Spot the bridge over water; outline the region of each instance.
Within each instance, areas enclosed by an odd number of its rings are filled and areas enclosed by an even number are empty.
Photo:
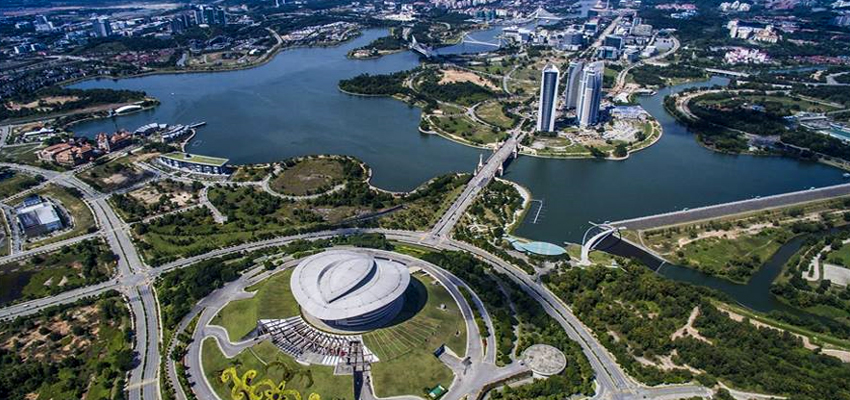
[[[462,193],[442,216],[429,233],[429,236],[436,238],[446,238],[450,236],[451,230],[474,200],[480,191],[495,177],[503,174],[506,163],[518,156],[518,147],[526,133],[521,130],[522,122],[518,127],[511,131],[511,134],[507,140],[501,143],[485,162],[480,162],[475,174],[470,180]]]

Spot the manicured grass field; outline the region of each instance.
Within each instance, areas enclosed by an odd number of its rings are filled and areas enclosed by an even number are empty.
[[[202,342],[202,362],[205,376],[219,397],[224,400],[231,400],[231,382],[225,383],[221,381],[220,377],[223,370],[230,367],[235,367],[240,377],[250,370],[256,370],[258,374],[253,382],[260,382],[265,379],[271,379],[275,384],[279,384],[287,371],[302,371],[312,377],[313,383],[309,386],[309,379],[300,374],[286,383],[286,389],[294,389],[300,392],[303,399],[307,398],[310,393],[318,393],[322,399],[353,399],[353,382],[351,376],[334,376],[332,367],[320,366],[314,366],[306,367],[295,362],[292,358],[278,350],[271,342],[265,341],[243,351],[232,359],[227,359],[221,351],[215,339],[207,338]]]
[[[405,309],[397,320],[404,320],[395,325],[363,335],[365,345],[378,355],[380,362],[372,364],[372,376],[377,396],[386,397],[405,395],[421,395],[421,389],[439,384],[448,387],[452,383],[453,373],[433,353],[441,344],[445,344],[461,357],[465,354],[467,333],[463,318],[457,304],[447,290],[427,275],[419,274],[413,276],[412,287],[409,291]],[[413,317],[409,315],[421,308]]]
[[[497,132],[489,127],[471,120],[465,116],[457,116],[455,117],[435,117],[430,119],[436,126],[439,130],[451,135],[456,136],[476,144],[481,144],[494,143],[505,139],[507,133],[501,132]]]
[[[256,291],[255,296],[249,299],[236,300],[224,307],[212,321],[213,324],[223,326],[227,331],[231,341],[238,341],[253,330],[256,326],[259,319],[278,319],[299,315],[299,308],[290,290],[290,280],[293,269],[287,269],[266,280],[246,289],[248,291]]]
[[[88,233],[89,229],[96,226],[91,211],[86,203],[80,198],[76,196],[66,188],[50,184],[35,192],[35,194],[42,195],[60,203],[73,220],[73,227],[65,232],[51,237],[26,244],[25,248],[30,249],[42,246]]]
[[[276,177],[271,180],[270,185],[273,190],[282,194],[298,196],[311,194],[325,191],[330,189],[335,185],[341,183],[345,177],[345,172],[343,166],[344,161],[332,158],[310,158],[299,160],[295,165],[288,167]]]
[[[478,117],[489,123],[504,129],[510,129],[514,124],[514,120],[505,115],[502,109],[502,104],[497,101],[491,101],[481,105],[476,109]]]

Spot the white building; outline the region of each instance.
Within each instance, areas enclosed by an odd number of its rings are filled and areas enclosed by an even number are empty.
[[[410,282],[410,274],[406,266],[398,262],[369,255],[364,253],[344,250],[331,250],[305,258],[294,270],[290,282],[293,295],[300,306],[305,320],[315,325],[328,327],[332,329],[351,331],[360,331],[377,328],[391,321],[404,306],[404,294]]]
[[[574,109],[576,106],[580,85],[581,78],[584,65],[584,61],[571,61],[567,73],[567,82],[565,90],[565,110]]]
[[[596,62],[587,66],[584,70],[581,76],[580,87],[578,95],[576,110],[578,125],[583,128],[596,124],[598,120],[602,96],[602,85],[604,70],[604,63],[600,62]]]

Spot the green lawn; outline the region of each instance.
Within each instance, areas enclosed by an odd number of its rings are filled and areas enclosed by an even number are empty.
[[[504,129],[509,129],[514,126],[515,121],[504,114],[502,107],[503,105],[497,101],[492,101],[483,104],[476,109],[477,116],[486,122]]]
[[[413,275],[411,289],[406,293],[408,297],[404,310],[397,320],[404,320],[395,325],[365,334],[363,338],[367,347],[375,353],[381,361],[372,365],[372,375],[377,397],[387,397],[405,395],[421,395],[421,389],[441,384],[445,387],[451,386],[453,375],[451,370],[432,354],[441,344],[445,344],[461,357],[465,355],[466,343],[466,327],[458,306],[447,290],[424,274]],[[421,308],[413,317],[409,315]],[[444,310],[440,309],[441,305],[445,306]]]
[[[828,262],[846,267],[850,267],[850,243],[846,244],[843,244],[838,250],[830,252],[828,258],[827,257]]]
[[[299,315],[299,308],[290,290],[290,280],[293,269],[287,269],[245,290],[250,291],[256,291],[255,296],[249,299],[236,300],[225,306],[212,321],[212,324],[219,325],[227,329],[230,341],[238,341],[253,330],[256,326],[259,319],[279,319]]]
[[[72,228],[60,234],[25,244],[25,249],[30,249],[71,238],[88,233],[90,229],[94,229],[96,226],[94,218],[89,207],[82,199],[78,197],[67,188],[51,184],[34,192],[34,193],[51,199],[59,203],[71,217],[73,224]]]
[[[288,371],[303,371],[310,374],[313,380],[311,387],[307,379],[299,376],[286,382],[286,388],[299,391],[305,400],[311,393],[318,393],[322,399],[353,399],[353,385],[351,376],[333,376],[333,368],[324,366],[314,366],[306,367],[297,363],[290,357],[281,352],[270,342],[264,341],[242,352],[232,359],[227,359],[221,351],[215,339],[207,338],[202,342],[202,363],[205,376],[215,391],[222,400],[232,400],[230,382],[224,384],[220,379],[221,371],[230,367],[235,367],[240,377],[250,370],[259,372],[253,382],[260,382],[265,379],[271,379],[275,384],[279,384]]]
[[[483,144],[494,143],[505,139],[509,135],[504,132],[497,132],[489,127],[473,121],[465,116],[453,116],[449,117],[434,117],[429,119],[436,125],[439,131],[449,134],[479,145]]]
[[[720,276],[738,282],[744,282],[762,266],[779,248],[786,241],[791,237],[787,231],[780,229],[767,229],[757,234],[751,235],[743,235],[733,238],[713,237],[701,239],[687,244],[676,253],[676,260],[681,263],[712,275]]]

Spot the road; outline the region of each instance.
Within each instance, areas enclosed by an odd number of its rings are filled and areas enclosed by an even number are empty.
[[[618,15],[605,29],[602,33],[598,35],[596,39],[591,46],[584,50],[580,54],[579,59],[589,58],[593,57],[596,50],[598,48],[602,45],[606,36],[610,35],[617,26],[624,16]]]
[[[836,77],[850,73],[850,71],[846,71],[844,72],[840,72],[832,74],[826,76],[827,85],[833,85],[837,86],[842,85],[841,83],[836,80]]]
[[[507,161],[511,158],[526,134],[521,130],[522,122],[517,127],[511,130],[509,138],[501,144],[469,181],[461,194],[442,216],[431,230],[430,235],[436,237],[447,237],[455,225],[483,188],[496,176]]]
[[[644,230],[705,220],[718,218],[731,215],[765,210],[818,200],[822,200],[850,195],[850,184],[842,184],[820,188],[805,190],[726,203],[635,218],[612,222],[611,225],[634,230]]]
[[[111,250],[118,257],[116,278],[110,282],[114,285],[117,281],[118,287],[129,301],[136,335],[135,348],[139,355],[138,363],[130,372],[128,390],[130,400],[159,400],[158,368],[160,359],[159,348],[160,334],[158,312],[154,295],[151,289],[152,280],[144,276],[150,269],[144,264],[130,238],[125,225],[106,201],[106,197],[93,189],[73,175],[75,171],[59,172],[46,170],[35,167],[16,164],[0,163],[0,166],[4,166],[26,173],[43,176],[54,183],[79,190],[91,210],[99,228]],[[5,308],[0,310],[0,315],[11,317],[22,315],[20,312],[30,313],[47,306],[75,301],[93,294],[90,287],[48,298],[24,304],[25,308],[21,309],[16,313]],[[100,292],[107,290],[99,287]]]
[[[614,87],[611,91],[613,97],[614,97],[625,88],[626,79],[629,72],[633,69],[642,65],[655,63],[655,61],[663,59],[670,55],[675,53],[680,47],[680,41],[676,38],[672,36],[673,46],[667,51],[658,55],[639,61],[625,68],[618,73]],[[653,38],[654,41],[655,36]]]
[[[118,271],[114,279],[101,285],[80,289],[32,303],[0,309],[0,316],[12,317],[32,312],[37,307],[70,302],[114,288],[121,290],[127,298],[132,312],[136,338],[135,348],[140,356],[139,364],[130,372],[128,391],[132,400],[155,400],[159,398],[158,368],[161,357],[159,350],[161,338],[156,300],[151,289],[153,281],[159,274],[203,260],[230,253],[278,246],[299,239],[318,239],[360,232],[382,233],[392,240],[428,245],[438,249],[467,251],[475,255],[512,279],[534,298],[563,326],[568,335],[579,343],[594,368],[598,384],[596,399],[630,399],[642,396],[696,396],[708,394],[707,389],[694,386],[651,388],[642,387],[629,378],[589,329],[582,324],[569,308],[544,286],[510,264],[478,248],[450,239],[451,229],[480,191],[496,174],[505,161],[509,158],[524,134],[517,129],[512,132],[510,138],[502,144],[475,175],[459,197],[430,232],[415,232],[374,229],[343,229],[302,234],[240,245],[177,261],[152,270],[143,263],[129,237],[127,225],[122,222],[106,202],[105,197],[92,189],[69,173],[59,173],[26,166],[10,165],[22,171],[41,174],[58,184],[79,189],[92,209],[102,234],[114,253],[118,255]],[[482,353],[476,367],[456,379],[458,384],[450,391],[453,399],[477,391],[486,383],[515,371],[495,368],[495,355],[473,350],[469,354]],[[464,283],[442,270],[432,268],[432,272],[451,287],[453,296],[458,296],[456,288]],[[203,399],[209,398],[207,382],[196,382],[194,388]],[[199,340],[196,346],[190,346],[189,359],[200,360]],[[203,310],[199,326],[205,326],[214,313],[205,315]],[[214,295],[203,300],[203,304],[215,304],[219,299]],[[471,316],[471,310],[465,307],[464,316]],[[475,306],[486,312],[478,299]],[[203,377],[201,373],[192,373],[191,377]],[[477,327],[471,327],[469,332],[477,332]],[[216,333],[199,329],[199,333]]]

